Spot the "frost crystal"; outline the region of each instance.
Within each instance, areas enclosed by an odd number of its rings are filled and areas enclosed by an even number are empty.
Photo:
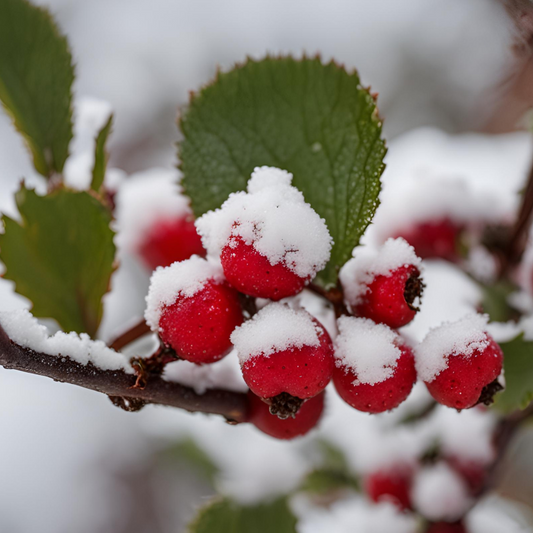
[[[438,375],[448,367],[449,357],[458,355],[469,357],[477,350],[482,350],[488,346],[489,340],[486,332],[488,320],[488,315],[470,314],[457,321],[445,323],[438,327],[432,329],[415,349],[415,360],[417,373],[424,382],[431,382]]]
[[[147,306],[145,312],[145,318],[152,331],[157,332],[161,313],[165,307],[173,304],[179,296],[192,297],[202,289],[209,280],[213,280],[218,283],[222,282],[224,279],[221,267],[215,263],[193,255],[190,259],[174,263],[167,267],[158,267],[151,276],[149,290],[146,300]]]
[[[304,346],[318,346],[320,342],[319,336],[321,331],[310,314],[302,310],[294,310],[281,303],[271,303],[262,309],[250,320],[235,329],[231,336],[231,341],[237,350],[241,365],[250,358],[259,355],[268,356],[274,353],[292,348],[300,348]]]
[[[398,360],[402,353],[398,346],[400,338],[395,332],[385,325],[375,323],[368,319],[349,317],[340,317],[338,321],[339,333],[335,341],[335,358],[337,367],[345,367],[353,371],[357,378],[354,384],[367,384],[372,385],[384,381],[392,376]]]
[[[258,167],[253,172],[247,187],[248,193],[243,191],[231,194],[221,208],[207,213],[196,221],[196,226],[209,255],[218,258],[222,250],[232,239],[238,237],[248,244],[253,244],[256,251],[268,258],[271,264],[283,263],[287,268],[302,278],[312,277],[325,266],[330,256],[332,240],[324,220],[305,201],[301,192],[291,185],[292,175],[284,170],[270,167]]]
[[[9,312],[0,312],[0,323],[10,339],[21,346],[48,355],[68,357],[74,361],[84,365],[90,363],[103,370],[122,370],[133,374],[133,370],[124,356],[107,347],[103,341],[94,341],[85,333],[78,334],[73,332],[67,333],[60,331],[49,337],[47,328],[39,323],[27,309],[22,309]]]
[[[346,301],[353,305],[359,303],[374,278],[379,275],[388,276],[395,270],[403,266],[412,265],[421,268],[421,260],[416,255],[413,247],[408,244],[403,238],[390,238],[378,249],[367,247],[356,247],[353,253],[354,257],[345,264],[340,272],[340,279],[345,293]]]

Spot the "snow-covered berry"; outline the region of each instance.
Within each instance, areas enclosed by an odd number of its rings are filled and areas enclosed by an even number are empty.
[[[285,402],[291,402],[291,396],[303,400],[317,395],[325,388],[331,378],[334,365],[331,340],[325,328],[306,311],[292,309],[282,303],[271,303],[258,312],[254,317],[235,330],[230,338],[237,350],[244,379],[252,391],[261,398],[270,399],[278,397]]]
[[[364,247],[358,248],[354,251],[354,258],[347,262],[340,272],[340,277],[343,287],[346,301],[355,315],[371,319],[375,322],[386,324],[393,328],[404,326],[414,318],[418,309],[417,305],[422,294],[423,284],[420,275],[421,261],[416,255],[413,248],[404,239],[388,239],[378,251]]]
[[[152,330],[158,334],[164,344],[174,349],[178,357],[198,364],[211,363],[220,359],[230,351],[231,347],[230,335],[234,329],[242,323],[243,318],[238,293],[225,282],[222,272],[219,266],[197,256],[194,256],[186,261],[173,263],[170,267],[160,267],[152,274],[145,315],[146,320]]]
[[[278,300],[298,293],[326,264],[329,259],[332,241],[325,222],[305,201],[301,192],[291,185],[292,175],[284,170],[268,167],[255,168],[246,190],[232,194],[220,209],[208,212],[195,222],[209,255],[220,259],[227,280],[239,291],[252,296]]]
[[[389,501],[393,503],[403,510],[411,509],[411,502],[410,495],[412,476],[412,467],[404,465],[398,465],[398,466],[374,472],[366,476],[364,482],[366,492],[372,501],[377,503],[381,501]]]
[[[127,180],[118,191],[116,212],[118,229],[117,244],[123,249],[139,255],[147,266],[153,270],[158,266],[170,266],[173,262],[187,259],[193,255],[205,255],[205,251],[194,224],[194,217],[187,197],[182,194],[178,178],[175,171],[160,169],[155,169],[134,175]]]
[[[460,237],[464,227],[462,224],[456,223],[448,218],[435,220],[421,221],[415,223],[396,234],[397,237],[401,237],[407,241],[415,250],[417,255],[423,259],[438,258],[447,260],[453,262],[457,262],[460,258]]]
[[[467,486],[463,479],[445,463],[440,462],[433,465],[429,465],[422,468],[416,473],[413,479],[413,486],[411,494],[414,509],[427,519],[434,521],[446,521],[453,522],[461,518],[470,507],[472,502]]]
[[[335,369],[333,375],[334,384],[340,396],[353,407],[361,411],[372,413],[378,413],[394,409],[408,397],[416,380],[416,374],[413,353],[400,336],[386,325],[374,323],[368,319],[349,317],[341,317],[338,321],[339,334],[334,342]]]
[[[497,380],[502,371],[503,355],[501,348],[486,331],[488,317],[474,314],[452,323],[446,323],[430,331],[422,342],[416,349],[416,365],[419,376],[425,383],[431,395],[441,404],[458,409],[470,408],[479,403],[490,404],[495,393],[503,388]]]
[[[264,433],[278,439],[288,440],[300,436],[304,435],[316,426],[322,414],[324,407],[324,403],[325,391],[316,396],[305,401],[294,416],[282,419],[275,415],[271,414],[269,405],[250,391],[248,395],[250,407],[248,420]]]

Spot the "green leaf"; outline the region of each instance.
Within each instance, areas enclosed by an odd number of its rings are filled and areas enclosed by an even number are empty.
[[[17,292],[33,301],[33,314],[38,317],[54,318],[65,331],[87,332],[94,337],[103,314],[102,297],[108,290],[114,262],[115,248],[113,241],[113,233],[109,226],[111,219],[109,211],[91,194],[60,188],[45,196],[40,196],[23,185],[15,197],[20,216],[20,223],[4,215],[5,234],[0,235],[0,258],[6,266],[5,278],[15,282]]]
[[[219,468],[213,461],[209,455],[191,438],[186,438],[172,445],[164,450],[160,455],[161,459],[173,462],[183,462],[192,467],[201,475],[212,484],[219,472]]]
[[[74,79],[74,70],[67,40],[59,31],[49,12],[44,8],[34,6],[25,0],[0,0],[0,99],[13,120],[16,127],[24,137],[32,154],[34,165],[38,172],[48,177],[54,172],[61,172],[68,154],[68,148],[72,135],[71,85]]]
[[[107,139],[112,129],[113,115],[111,114],[108,120],[99,132],[96,138],[95,151],[95,159],[92,171],[92,177],[91,188],[96,191],[99,191],[104,181],[106,168],[108,159],[108,154],[106,148]]]
[[[384,168],[385,143],[381,137],[381,123],[373,97],[368,90],[362,87],[357,73],[348,71],[332,62],[324,66],[319,58],[298,60],[289,57],[269,58],[259,61],[251,60],[227,73],[219,73],[215,81],[195,95],[179,123],[184,137],[179,147],[179,154],[186,192],[191,198],[193,210],[197,216],[220,206],[232,192],[244,189],[254,167],[262,165],[276,166],[294,173],[293,184],[302,191],[307,201],[325,219],[335,243],[329,263],[317,278],[326,287],[336,285],[338,269],[351,257],[351,253],[373,217],[378,201],[381,174]]]
[[[504,368],[506,387],[504,391],[496,396],[495,401],[495,407],[504,412],[508,412],[518,409],[525,409],[533,399],[533,341],[526,341],[523,334],[521,334],[510,342],[499,343],[504,353]]]
[[[189,526],[188,533],[296,533],[296,520],[289,507],[286,498],[280,498],[271,503],[251,506],[241,506],[225,498],[216,500],[201,509],[198,515]]]
[[[500,280],[490,285],[480,284],[483,296],[482,307],[483,312],[489,314],[490,321],[499,322],[506,322],[510,320],[519,318],[520,313],[510,305],[509,300],[510,295],[517,291],[517,286],[506,280]]]

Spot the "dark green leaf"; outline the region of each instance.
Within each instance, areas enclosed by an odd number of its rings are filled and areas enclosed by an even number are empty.
[[[525,409],[533,399],[533,342],[524,340],[523,333],[510,342],[499,343],[504,353],[504,368],[506,387],[504,391],[495,397],[495,407],[504,412],[508,412],[518,409]]]
[[[192,438],[187,438],[176,443],[164,450],[161,454],[161,458],[165,460],[169,460],[173,462],[183,462],[192,467],[205,477],[209,482],[213,483],[215,478],[219,471],[219,469],[210,457],[206,453]]]
[[[102,296],[107,292],[113,268],[115,250],[112,231],[109,226],[112,216],[95,197],[86,192],[77,192],[61,188],[45,196],[40,196],[23,186],[16,196],[21,223],[4,215],[5,234],[0,235],[0,258],[6,266],[5,278],[15,281],[16,291],[33,301],[33,314],[38,317],[54,318],[65,331],[85,332],[95,335],[103,313]]]
[[[197,516],[189,526],[189,533],[296,533],[296,519],[289,508],[286,498],[280,498],[269,504],[260,504],[252,506],[241,506],[228,499],[218,499],[202,508]]]
[[[113,119],[113,115],[110,115],[109,119],[99,132],[96,138],[95,151],[95,160],[92,172],[92,177],[91,188],[96,191],[99,191],[104,181],[108,157],[108,154],[106,150],[106,142],[112,128]]]
[[[345,489],[359,490],[359,485],[357,479],[345,471],[333,469],[320,468],[312,471],[307,475],[301,486],[301,490],[307,492],[315,494],[323,494],[334,491]]]
[[[44,8],[34,6],[25,0],[0,0],[0,100],[13,119],[16,127],[24,137],[32,154],[34,165],[38,172],[46,176],[54,172],[61,172],[68,154],[68,148],[72,135],[71,87],[74,78],[74,70],[71,56],[66,39],[59,31],[49,12]]]
[[[219,74],[214,82],[195,95],[179,123],[184,136],[179,149],[185,188],[197,216],[220,206],[231,192],[244,189],[254,167],[261,165],[277,166],[294,173],[294,185],[302,191],[306,199],[325,220],[335,243],[330,261],[317,280],[328,287],[336,284],[338,269],[347,261],[372,218],[378,203],[385,145],[381,135],[381,125],[373,96],[361,84],[356,72],[349,72],[332,62],[324,66],[318,58],[298,60],[287,58],[267,58],[261,61],[250,60],[230,72]]]

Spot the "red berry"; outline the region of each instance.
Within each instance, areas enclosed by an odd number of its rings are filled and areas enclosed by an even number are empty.
[[[452,456],[445,459],[451,467],[465,480],[469,487],[473,495],[477,494],[483,487],[487,477],[488,473],[486,465],[472,460],[467,460]]]
[[[399,328],[411,322],[419,309],[414,304],[416,299],[421,296],[423,286],[418,268],[412,265],[407,265],[390,272],[388,276],[380,275],[376,276],[367,286],[367,290],[356,305],[352,305],[352,309],[355,315],[371,319],[375,322],[386,324],[392,328]]]
[[[191,297],[178,296],[176,301],[162,310],[158,330],[161,340],[167,345],[174,349],[180,358],[199,364],[212,363],[224,357],[232,348],[230,337],[233,330],[243,322],[242,312],[237,292],[224,282],[220,283],[210,280],[205,283],[204,287]]]
[[[268,305],[231,335],[239,356],[244,380],[253,392],[261,398],[273,398],[283,393],[301,399],[306,399],[317,395],[325,388],[331,378],[334,365],[332,343],[328,333],[320,323],[304,310],[294,310],[283,304],[273,303]]]
[[[337,391],[343,400],[359,411],[373,413],[380,413],[394,409],[404,401],[409,395],[416,380],[416,374],[413,355],[411,349],[406,346],[401,346],[400,349],[402,353],[397,363],[393,376],[381,382],[373,384],[354,383],[357,379],[357,374],[352,370],[342,366],[335,368],[333,375],[333,381]]]
[[[278,416],[270,414],[268,405],[250,391],[248,395],[250,404],[249,421],[257,427],[261,431],[273,437],[280,439],[291,439],[308,433],[318,422],[323,412],[325,392],[323,392],[303,403],[295,416],[284,419],[277,418]]]
[[[139,247],[139,253],[147,265],[153,270],[158,266],[168,266],[177,261],[182,261],[187,259],[194,255],[205,256],[205,251],[202,245],[201,239],[196,230],[193,216],[189,214],[173,219],[162,220],[155,224],[146,235]]]
[[[257,252],[252,244],[247,244],[240,238],[232,238],[231,242],[222,249],[221,262],[225,276],[231,285],[241,292],[251,296],[270,299],[276,301],[296,294],[302,290],[309,278],[300,277],[286,267],[284,263],[271,264],[267,257]]]
[[[466,529],[462,522],[449,523],[447,522],[437,522],[431,524],[428,529],[426,533],[467,533]]]
[[[405,510],[411,509],[410,490],[411,490],[412,472],[409,467],[400,467],[395,469],[378,471],[366,477],[365,482],[365,489],[367,494],[374,502],[389,501],[397,505],[400,509]]]
[[[426,385],[430,393],[437,402],[456,409],[464,409],[472,407],[481,402],[491,402],[494,393],[502,388],[497,385],[491,385],[496,381],[502,370],[503,360],[502,348],[487,334],[488,344],[484,349],[475,349],[469,356],[458,354],[449,357],[447,368],[441,372],[431,381],[426,381]]]
[[[372,413],[378,413],[393,409],[407,398],[416,380],[416,373],[413,353],[398,334],[384,324],[376,324],[367,319],[348,317],[341,317],[338,321],[339,334],[336,338],[334,352],[336,365],[333,375],[333,380],[338,393],[351,406],[361,411]]]
[[[460,259],[459,246],[459,240],[460,234],[463,229],[462,225],[457,224],[453,222],[448,218],[438,220],[422,222],[417,223],[410,228],[400,232],[395,236],[404,238],[408,243],[414,247],[417,255],[423,259],[434,258],[441,258],[452,262],[456,262]]]

